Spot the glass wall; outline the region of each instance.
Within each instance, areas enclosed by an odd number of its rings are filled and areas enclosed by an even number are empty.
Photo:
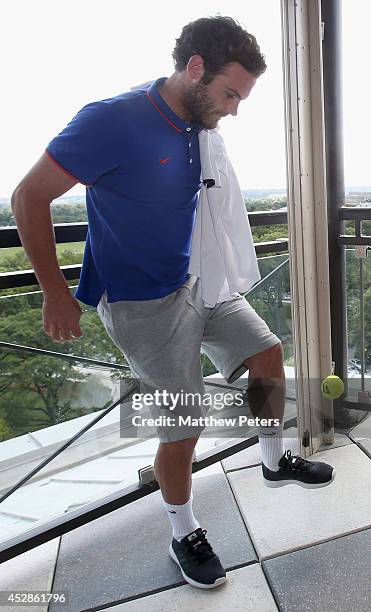
[[[371,327],[371,261],[369,255],[367,258],[367,249],[355,249],[347,248],[346,253],[346,289],[347,293],[346,300],[348,334],[348,399],[352,401],[368,402],[371,389],[371,337],[370,333]]]

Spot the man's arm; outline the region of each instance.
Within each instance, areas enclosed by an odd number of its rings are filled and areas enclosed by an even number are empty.
[[[43,311],[44,331],[57,342],[69,340],[82,335],[79,323],[82,312],[78,302],[71,295],[57,260],[55,240],[51,217],[50,206],[53,200],[70,190],[78,181],[66,173],[44,152],[40,158],[14,190],[11,200],[11,204],[18,228],[19,236],[32,265],[44,295]]]

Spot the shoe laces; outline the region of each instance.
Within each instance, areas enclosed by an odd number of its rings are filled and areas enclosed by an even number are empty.
[[[285,458],[285,464],[283,467],[286,469],[296,471],[305,471],[310,466],[310,462],[304,459],[299,455],[294,454],[289,450],[287,450],[282,458]]]
[[[188,548],[189,553],[197,564],[199,565],[205,562],[211,558],[215,556],[215,554],[212,547],[208,541],[205,536],[208,530],[201,530],[199,527],[192,535],[192,540],[189,539],[190,536],[186,536],[183,540]]]

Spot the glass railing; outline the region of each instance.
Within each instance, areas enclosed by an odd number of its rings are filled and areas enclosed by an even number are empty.
[[[347,319],[348,359],[347,369],[348,385],[347,400],[356,402],[369,403],[371,392],[371,257],[367,257],[368,246],[346,249],[346,297]]]
[[[108,336],[95,309],[81,304],[84,311],[81,321],[83,337],[72,342],[56,343],[44,333],[42,326],[42,292],[36,291],[20,294],[0,297],[0,304],[3,315],[0,325],[0,342],[37,348],[42,350],[69,355],[122,368],[127,368],[126,360]],[[259,266],[262,278],[249,292],[246,297],[251,305],[268,324],[270,328],[283,341],[287,391],[288,398],[295,399],[295,375],[293,357],[289,263],[288,255],[276,255],[259,258]],[[214,384],[220,376],[207,356],[203,353],[201,360],[203,374],[205,378],[212,375]],[[236,385],[247,385],[246,376]],[[96,363],[86,362],[85,367],[96,367]],[[217,385],[226,385],[222,378]],[[212,383],[206,381],[209,388]],[[70,292],[74,292],[73,286]]]
[[[5,303],[1,341],[34,347],[29,350],[12,350],[0,344],[1,375],[0,388],[0,551],[14,536],[27,538],[35,531],[78,511],[83,513],[93,503],[101,503],[113,495],[124,495],[127,487],[140,484],[138,470],[153,464],[158,445],[155,427],[144,428],[133,425],[133,415],[137,413],[128,394],[134,385],[129,370],[118,366],[118,351],[109,340],[95,311],[91,309],[81,317],[85,340],[61,345],[53,343],[41,330],[41,293],[2,298]],[[295,387],[289,384],[294,380],[288,255],[261,258],[259,262],[262,278],[246,298],[284,343],[289,402],[285,412],[286,422],[296,416]],[[218,401],[212,402],[207,417],[228,418],[243,414],[248,418],[252,416],[247,403],[223,405],[225,394],[242,395],[247,384],[247,374],[232,385],[227,385],[217,372],[209,372],[204,364],[206,391]],[[246,424],[243,428],[207,426],[196,447],[197,462],[213,449],[218,451],[232,440],[250,439],[256,434],[256,427]],[[86,360],[98,358],[113,364],[103,367]],[[81,358],[61,353],[71,350]],[[149,416],[149,410],[142,410],[141,416]],[[58,354],[44,353],[50,349]]]
[[[293,345],[291,311],[291,300],[289,258],[287,254],[259,258],[259,267],[262,278],[245,296],[249,303],[266,322],[272,331],[281,339],[284,350],[284,361],[286,381],[286,397],[285,422],[297,416],[296,402],[295,367],[293,355]],[[248,376],[247,372],[232,385],[228,385],[205,354],[201,354],[201,360],[207,392],[217,398],[214,402],[210,400],[211,407],[206,414],[215,418],[231,419],[234,424],[229,427],[213,425],[206,427],[196,448],[196,455],[199,456],[200,448],[205,449],[214,447],[224,443],[226,438],[246,438],[257,434],[256,426],[245,424],[236,426],[238,416],[242,414],[249,419],[253,416],[250,410],[246,395]],[[234,399],[228,398],[232,405],[221,409],[212,407],[222,403],[221,396],[233,393]],[[290,432],[287,436],[292,436],[294,432]]]
[[[285,368],[290,396],[295,397],[295,385],[292,326],[291,311],[291,299],[289,258],[287,254],[262,257],[258,258],[261,280],[244,296],[255,310],[267,323],[269,327],[281,340],[283,345]],[[205,376],[217,373],[215,368],[206,355],[202,355],[203,375]]]
[[[0,309],[2,313],[0,324],[0,342],[4,342],[37,348],[60,353],[116,364],[126,365],[126,359],[109,338],[102,324],[95,308],[80,304],[84,312],[81,318],[82,337],[71,342],[57,343],[47,336],[43,330],[41,312],[43,297],[41,291],[32,291],[25,293],[17,293],[15,289],[10,295],[0,296]],[[288,260],[288,255],[279,255],[259,258],[259,265],[263,281],[254,288],[246,297],[261,317],[265,319],[270,327],[283,341],[287,364],[291,363],[293,347],[292,341],[290,287]],[[215,368],[205,357],[203,361],[204,375],[215,373]],[[275,273],[271,274],[281,263],[285,264]],[[70,291],[74,294],[75,284],[71,283]]]
[[[80,321],[81,329],[83,333],[82,337],[71,342],[56,343],[43,331],[41,310],[43,301],[42,291],[34,291],[17,294],[15,290],[13,294],[0,297],[0,309],[2,313],[0,324],[0,341],[25,346],[34,347],[45,350],[116,364],[126,365],[126,361],[107,335],[97,313],[96,309],[82,304],[83,314]],[[76,285],[72,284],[70,291],[74,293]]]
[[[135,389],[134,383],[115,368],[92,367],[78,361],[55,356],[40,355],[22,351],[1,351],[0,401],[0,549],[6,540],[75,509],[90,501],[98,499],[114,490],[138,481],[138,468],[143,466],[144,450],[139,451],[137,445],[128,454],[127,449],[138,441],[136,430],[128,427],[128,419],[132,411],[131,402],[122,401],[131,389]]]

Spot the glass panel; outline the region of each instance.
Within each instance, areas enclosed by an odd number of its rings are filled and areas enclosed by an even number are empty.
[[[95,308],[80,303],[84,313],[81,319],[81,327],[83,334],[82,339],[77,339],[72,342],[56,343],[44,332],[42,324],[42,316],[41,311],[43,299],[41,291],[17,294],[13,289],[13,295],[9,295],[0,297],[0,306],[2,314],[0,325],[0,341],[13,343],[76,356],[117,364],[126,365],[126,361],[122,354],[114,345],[105,331]],[[72,294],[75,289],[71,288]],[[72,285],[76,285],[75,281]]]
[[[1,351],[0,399],[1,447],[1,496],[62,446],[94,418],[123,395],[122,378],[130,373],[103,367],[87,367],[76,360],[19,352]],[[33,527],[38,523],[60,516],[94,499],[99,499],[111,492],[138,482],[138,469],[153,464],[158,445],[155,429],[141,430],[139,439],[138,431],[132,428],[133,407],[130,399],[111,411],[0,504],[2,530],[0,536],[3,540]],[[282,340],[285,348],[285,367],[288,382],[294,379],[292,360],[292,340],[288,256],[282,255],[259,259],[262,280],[248,295],[249,302]],[[222,416],[230,418],[241,414],[241,407],[237,405],[225,407],[225,394],[242,395],[247,383],[246,374],[233,385],[219,386],[225,382],[217,372],[216,377],[206,375],[207,391],[214,400],[207,415],[216,419]],[[197,459],[203,452],[227,442],[226,438],[245,438],[256,434],[256,426],[244,425],[242,429],[207,426],[196,448]],[[289,384],[285,420],[296,415],[295,390]],[[253,417],[246,404],[242,409],[245,416]],[[145,409],[142,416],[149,414]]]
[[[289,271],[289,258],[287,254],[285,255],[275,255],[258,258],[260,272],[262,279],[245,297],[258,314],[266,321],[270,329],[282,340],[284,351],[284,360],[287,367],[287,373],[295,380],[294,371],[293,340],[292,335],[291,304],[290,274]],[[217,371],[206,355],[202,355],[203,375],[207,376]]]
[[[286,393],[285,422],[297,416],[296,396],[292,330],[290,277],[289,270],[289,255],[274,255],[259,258],[259,264],[262,280],[245,296],[249,303],[267,323],[271,330],[281,339],[284,350],[284,364],[286,380]],[[208,357],[203,353],[202,358],[202,364],[206,385],[206,391],[215,398],[207,414],[216,418],[234,418],[242,414],[252,419],[252,414],[248,405],[245,391],[248,381],[248,376],[247,372],[232,385],[228,385],[218,372]],[[246,438],[257,434],[255,425],[242,424],[236,427],[236,421],[231,422],[231,426],[210,426],[203,432],[202,437],[196,448],[196,454],[199,458],[200,448],[203,451],[226,442],[226,438]],[[235,405],[221,408],[221,393],[227,398],[227,403],[232,403],[231,392],[236,400]],[[290,432],[287,436],[296,439],[296,433]],[[240,399],[242,391],[243,406]],[[219,405],[219,408],[211,408]],[[212,384],[217,383],[218,387]]]
[[[125,419],[131,412],[131,403],[120,404],[111,410],[108,409],[124,395],[126,387],[122,372],[107,368],[87,367],[79,362],[56,357],[19,352],[0,351],[1,368],[0,379],[0,514],[0,542],[46,521],[64,514],[92,500],[101,498],[111,492],[138,481],[138,468],[152,462],[157,445],[156,440],[145,440],[141,446],[136,437],[120,437],[121,427],[125,427]],[[10,490],[63,446],[80,431],[104,412],[108,413],[79,437],[16,490],[7,496]]]
[[[371,257],[357,257],[355,248],[346,248],[346,274],[348,342],[348,395],[346,400],[368,402],[371,389],[371,264]]]
[[[361,1],[349,2],[343,0],[341,4],[342,22],[341,40],[342,44],[341,60],[343,92],[344,173],[345,193],[345,205],[349,208],[359,207],[369,213],[371,202],[370,166],[368,158],[369,146],[371,134],[371,123],[369,119],[369,106],[366,95],[354,95],[354,92],[364,91],[364,75],[369,63],[369,42],[367,37],[370,19],[370,3]],[[371,418],[370,408],[371,376],[371,264],[366,248],[357,246],[345,248],[346,285],[345,290],[347,325],[347,349],[348,353],[347,374],[347,393],[344,399],[349,402],[343,410],[339,408],[336,416],[340,427],[348,434],[350,429],[352,438],[362,437],[361,446],[368,452],[369,447]],[[355,236],[359,229],[357,221],[347,221],[345,225],[345,234]],[[361,234],[371,236],[371,221],[361,221]],[[361,431],[353,429],[362,420]],[[365,404],[366,410],[362,409]]]

